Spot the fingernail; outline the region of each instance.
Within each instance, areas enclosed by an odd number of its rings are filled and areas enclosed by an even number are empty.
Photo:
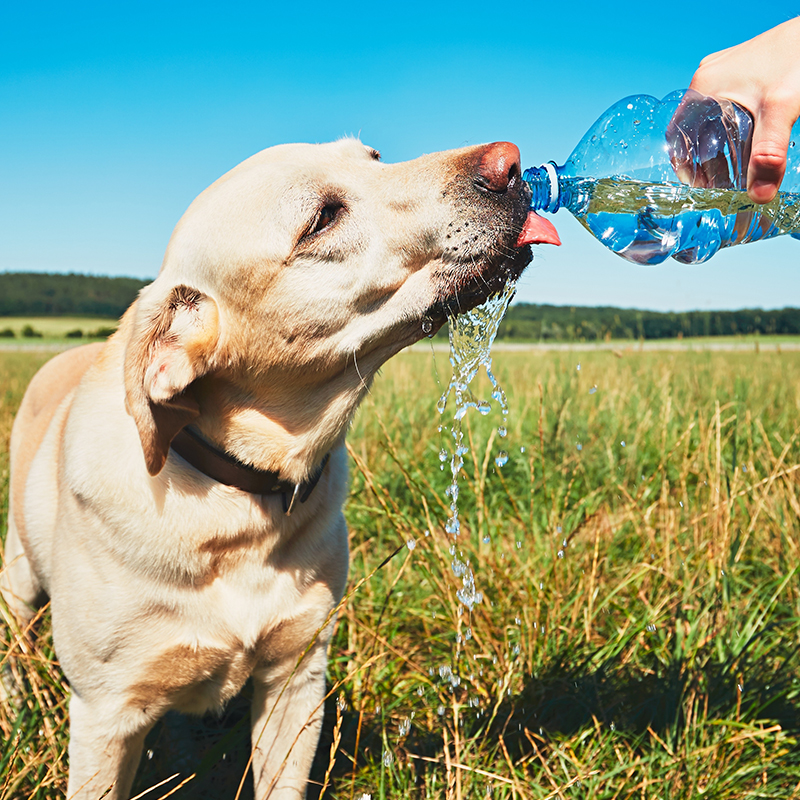
[[[748,190],[748,194],[756,201],[762,203],[768,202],[773,199],[777,192],[778,188],[773,181],[758,180],[754,180]]]

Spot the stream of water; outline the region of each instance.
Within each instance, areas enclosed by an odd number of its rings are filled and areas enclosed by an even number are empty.
[[[438,401],[437,408],[442,416],[452,394],[455,404],[452,423],[450,429],[453,441],[452,455],[443,447],[438,456],[443,463],[450,459],[451,482],[446,491],[450,504],[450,515],[444,528],[451,538],[450,553],[453,559],[450,567],[463,584],[456,594],[461,606],[469,612],[484,597],[476,586],[474,573],[460,543],[461,525],[458,506],[459,490],[459,477],[468,449],[465,444],[461,421],[471,408],[484,416],[492,410],[491,402],[477,399],[472,393],[469,385],[483,366],[492,386],[491,398],[499,404],[503,419],[497,433],[503,439],[507,434],[508,405],[505,393],[492,373],[491,347],[497,334],[499,325],[515,292],[515,282],[509,281],[501,292],[491,297],[483,304],[468,312],[449,318],[450,362],[452,366],[452,375],[449,385]],[[508,460],[507,451],[501,450],[494,459],[498,467],[503,467]],[[465,638],[470,638],[468,627]]]

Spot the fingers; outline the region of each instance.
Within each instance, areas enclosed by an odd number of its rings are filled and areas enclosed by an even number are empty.
[[[787,155],[792,126],[795,120],[785,109],[773,107],[769,114],[759,113],[756,118],[751,153],[748,170],[748,194],[755,203],[765,203],[771,201],[777,193],[786,169]]]

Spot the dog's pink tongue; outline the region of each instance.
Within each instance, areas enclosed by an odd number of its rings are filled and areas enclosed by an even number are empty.
[[[527,217],[522,230],[516,243],[516,247],[521,247],[528,244],[540,243],[544,243],[556,245],[561,245],[561,241],[557,232],[552,223],[532,211],[530,211]]]

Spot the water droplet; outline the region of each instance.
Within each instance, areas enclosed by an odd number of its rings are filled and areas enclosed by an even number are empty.
[[[442,705],[440,705],[437,710],[437,712],[439,716],[443,716],[445,713],[445,707]]]
[[[626,443],[624,440],[620,442],[620,444],[623,448],[626,447]]]
[[[557,555],[559,559],[563,559],[565,555],[564,551],[563,550],[559,550],[557,554]]]
[[[521,446],[520,449],[520,453],[525,453],[526,449],[524,446]]]
[[[515,543],[518,550],[520,550],[522,547],[522,542],[518,540]]]
[[[477,405],[477,409],[481,415],[485,416],[489,414],[491,410],[491,406],[488,402],[482,401]]]
[[[743,686],[741,683],[737,683],[737,688],[739,692],[739,693],[743,693]]]
[[[742,465],[742,470],[743,472],[747,472],[747,467],[744,465]]]
[[[610,725],[610,729],[611,731],[615,731],[616,727],[614,722],[611,722]]]
[[[410,719],[406,717],[401,720],[398,730],[399,735],[403,736],[407,735],[410,731],[411,723]]]
[[[425,691],[424,687],[421,686],[417,688],[416,693],[420,698],[424,695]]]
[[[576,448],[578,451],[582,451],[582,444],[578,443],[576,446]]]
[[[383,756],[383,765],[388,768],[393,764],[394,758],[392,752],[388,750],[385,750]]]
[[[682,509],[684,506],[683,502],[681,501],[679,501],[679,504]]]
[[[485,535],[482,540],[484,544],[489,544],[490,542],[490,537],[487,535]]]
[[[498,432],[498,435],[502,438],[506,437],[508,432],[506,427],[505,426],[501,426],[497,428]]]
[[[412,538],[411,538],[407,540],[406,545],[409,551],[413,551],[415,549],[416,545],[416,541]]]
[[[646,630],[651,633],[656,631],[657,629],[655,624],[649,624],[646,626]]]
[[[595,385],[589,390],[589,394],[592,395],[597,392],[597,386]]]
[[[632,103],[628,103],[626,107],[627,107],[628,110],[632,110],[634,106],[633,105]]]
[[[424,319],[422,322],[422,327],[423,333],[427,334],[431,334],[433,327],[432,321],[428,319]]]
[[[344,713],[347,709],[347,703],[345,698],[343,694],[340,694],[337,699],[337,706],[340,712]]]
[[[444,462],[447,461],[449,455],[447,450],[443,447],[439,452],[439,458],[440,462]]]
[[[556,531],[557,533],[561,533],[562,531],[562,527],[561,525],[557,525],[556,527]]]
[[[495,459],[495,462],[498,467],[502,467],[506,465],[509,459],[508,453],[504,451],[501,451]]]
[[[581,370],[581,363],[579,362],[576,367],[576,370],[579,371]]]

